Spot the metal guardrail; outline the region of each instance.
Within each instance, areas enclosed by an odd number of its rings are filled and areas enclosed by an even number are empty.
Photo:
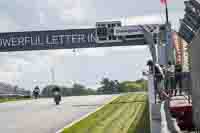
[[[169,100],[162,102],[160,111],[161,113],[161,133],[182,133],[181,130],[178,125],[176,121],[176,119],[172,118],[168,107],[169,107]]]
[[[172,118],[171,114],[169,110],[169,103],[171,99],[171,95],[167,95],[170,97],[168,97],[162,101],[164,99],[161,100],[162,104],[160,112],[161,114],[162,119],[161,126],[161,133],[181,133],[181,131],[176,122],[176,119]],[[180,95],[182,96],[186,95],[185,96],[184,98],[188,100],[191,104],[191,82],[190,73],[186,72],[183,72],[179,73],[181,76],[181,80],[182,84],[181,91],[184,92],[184,95]],[[166,89],[165,87],[166,87],[163,83],[162,89],[155,90],[155,101],[157,101],[158,94],[168,93],[167,92],[167,90],[179,91],[180,89],[176,87],[177,88],[169,89],[171,88]],[[164,81],[168,79],[167,75],[165,75],[164,80]],[[172,78],[175,78],[175,74],[174,72],[174,77]],[[155,76],[159,76],[161,75],[157,75]],[[156,79],[154,82],[156,83]],[[178,96],[178,95],[179,94],[175,95]],[[172,96],[173,98],[173,95]]]
[[[30,97],[30,95],[26,95],[18,94],[0,94],[0,98],[18,98],[22,97],[20,98],[24,97],[22,98],[26,97]]]
[[[166,114],[164,107],[164,101],[161,105],[160,111],[161,117],[161,133],[170,133],[170,131],[168,127],[167,121]]]

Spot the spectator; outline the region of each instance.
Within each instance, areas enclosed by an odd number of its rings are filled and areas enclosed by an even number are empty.
[[[180,96],[182,93],[182,66],[179,64],[178,63],[175,67],[175,86],[176,88],[178,83],[179,91]],[[178,91],[174,92],[177,93],[177,92]]]
[[[164,87],[167,94],[169,94],[168,89],[167,91],[167,86],[166,73],[167,75],[166,67],[164,65],[160,65],[163,71],[164,76],[165,74],[164,83]]]
[[[174,89],[176,93],[175,86],[175,85],[174,81],[175,83],[175,68],[173,64],[169,61],[167,66],[166,69],[166,88],[169,93],[170,91],[170,95],[173,95]],[[175,96],[176,94],[175,92]]]
[[[167,97],[168,97],[166,93],[164,91],[164,74],[162,69],[159,64],[155,64],[155,66],[152,60],[149,60],[147,63],[147,64],[149,67],[150,73],[154,73],[152,72],[155,71],[155,76],[154,80],[155,78],[154,82],[155,90],[157,93],[158,91],[159,97],[161,100],[165,97]],[[163,97],[161,96],[165,96]]]

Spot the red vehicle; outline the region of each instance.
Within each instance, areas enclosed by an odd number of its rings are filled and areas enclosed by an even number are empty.
[[[176,96],[175,98],[174,96],[170,102],[170,104],[169,109],[172,115],[172,117],[176,118],[178,124],[182,131],[183,130],[192,130],[194,127],[192,119],[193,118],[192,115],[192,105],[191,100],[189,103],[189,99],[188,101],[187,97],[181,96]]]

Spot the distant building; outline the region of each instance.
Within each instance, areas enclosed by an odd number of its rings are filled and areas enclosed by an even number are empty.
[[[175,50],[176,64],[181,64],[183,67],[183,71],[188,72],[189,70],[189,64],[190,66],[189,59],[189,51],[188,46],[189,46],[187,42],[181,37],[177,34],[179,33],[174,32],[173,35],[173,42]]]
[[[187,43],[190,43],[194,37],[196,32],[197,32],[200,27],[200,1],[198,0],[189,0],[184,2],[185,4],[185,13],[184,18],[180,20],[181,26],[180,24],[179,35],[185,39]]]

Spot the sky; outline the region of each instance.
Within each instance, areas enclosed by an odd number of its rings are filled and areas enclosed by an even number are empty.
[[[15,84],[26,89],[32,89],[36,85],[43,87],[47,84],[52,84],[51,75],[51,69],[53,69],[55,74],[55,79],[54,83],[62,85],[69,85],[74,82],[78,82],[90,87],[95,87],[99,85],[99,82],[104,76],[114,80],[116,79],[121,81],[126,80],[135,80],[142,77],[141,72],[145,68],[146,60],[151,59],[148,46],[133,46],[131,47],[102,48],[82,49],[77,49],[75,53],[71,50],[28,51],[24,52],[12,52],[0,53],[0,82]],[[164,6],[160,4],[159,0],[102,0],[41,0],[0,0],[0,19],[1,17],[0,26],[1,32],[29,31],[42,30],[52,30],[78,28],[87,28],[94,27],[96,22],[118,20],[122,21],[123,25],[152,24],[164,23],[165,19],[165,11]],[[179,19],[183,18],[184,12],[184,5],[183,0],[168,0],[169,12],[169,19],[172,23],[172,27],[177,30],[179,26]]]

